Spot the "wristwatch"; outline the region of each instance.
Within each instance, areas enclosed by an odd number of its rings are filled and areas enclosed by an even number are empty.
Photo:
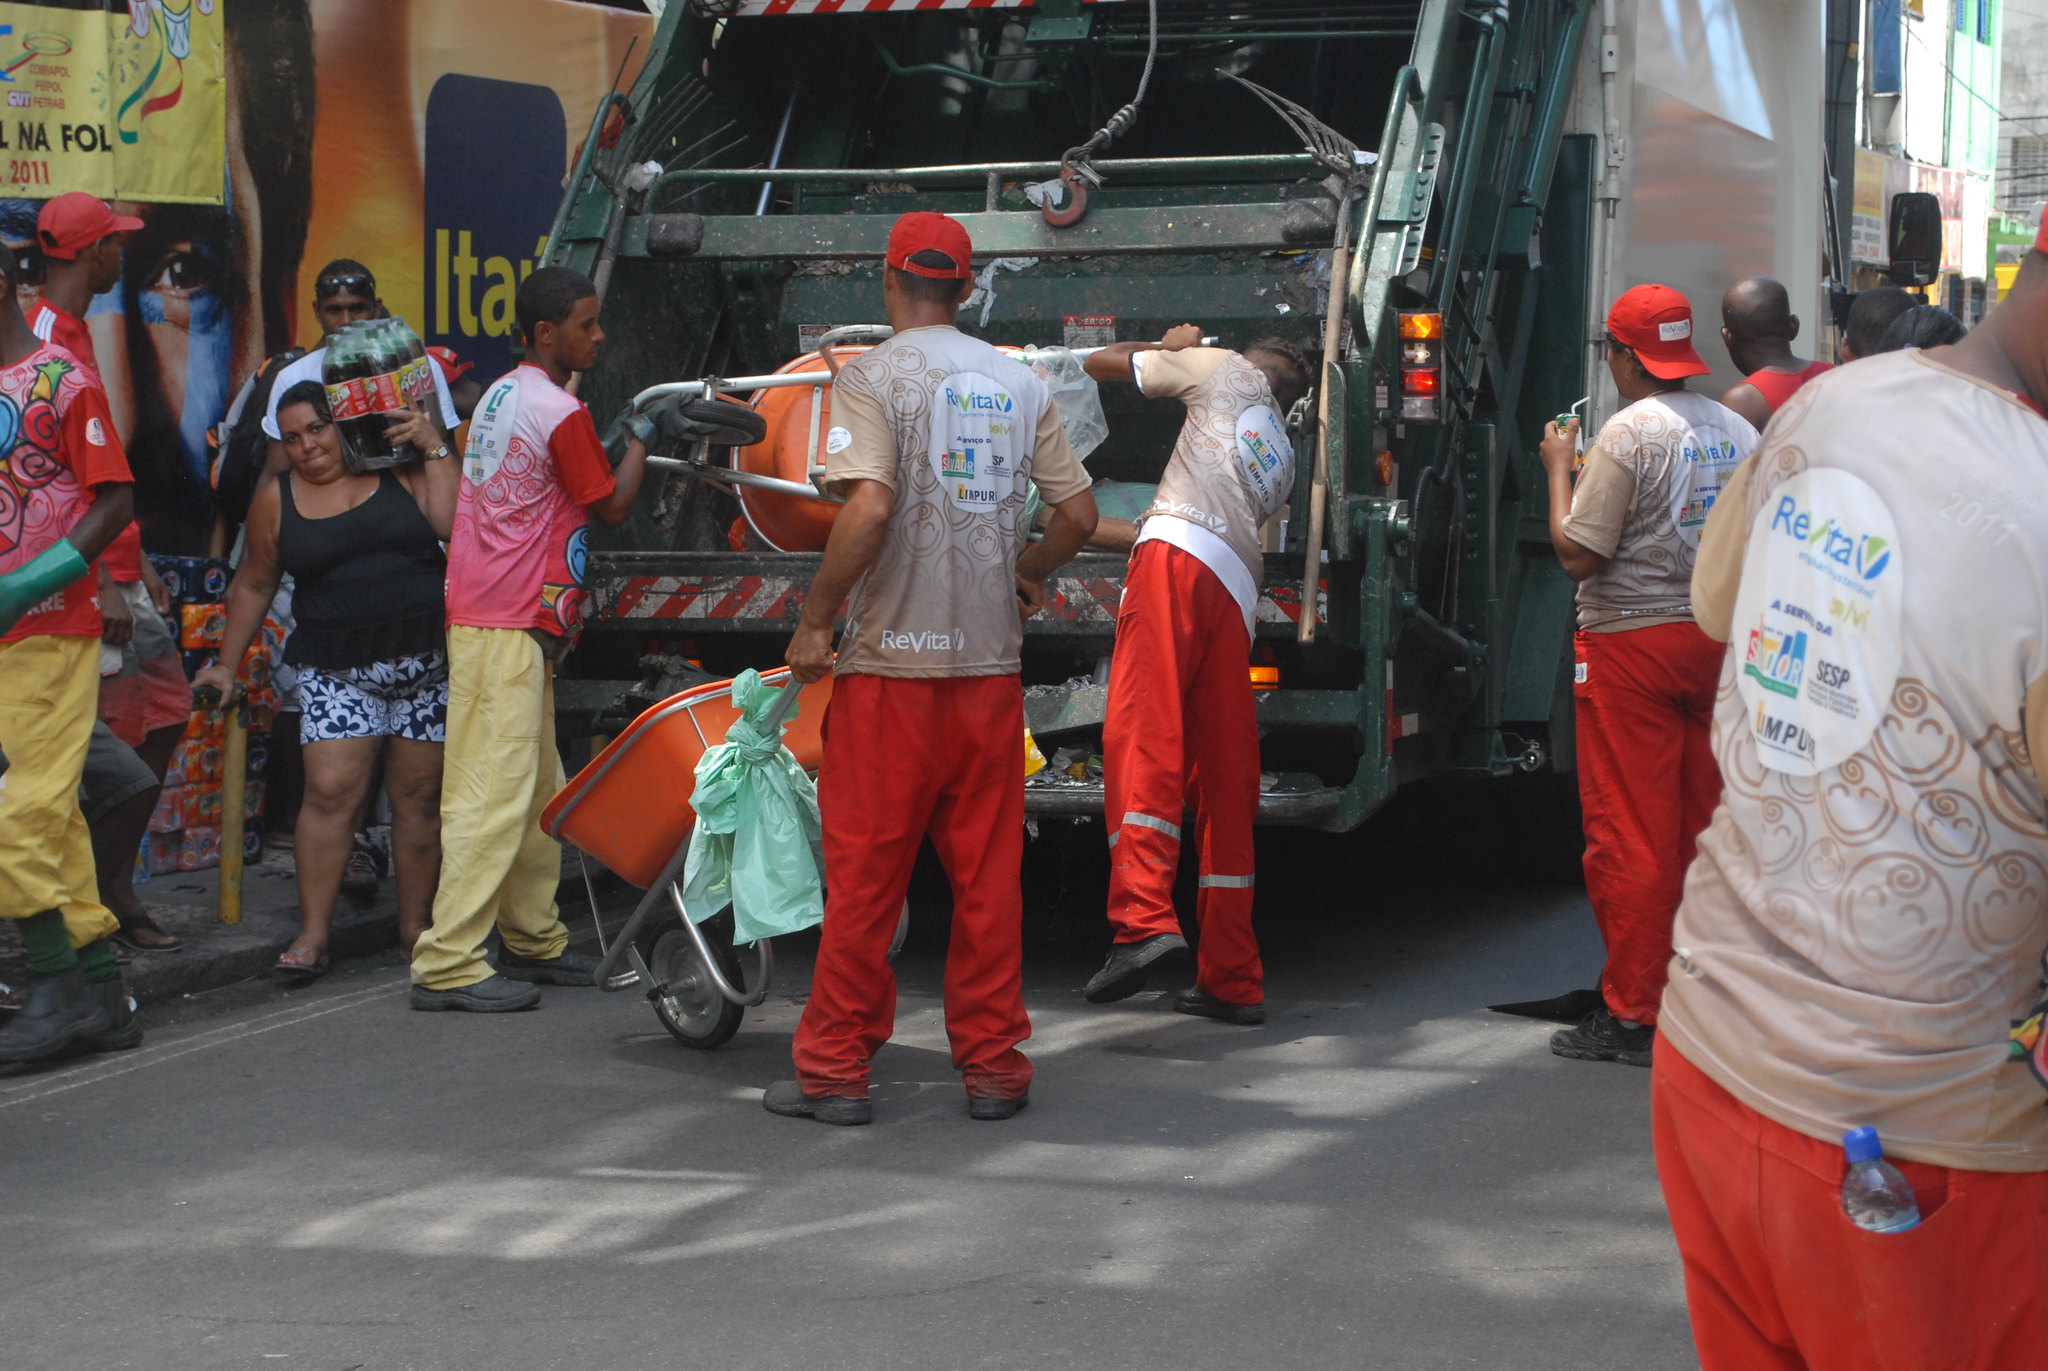
[[[451,455],[450,448],[444,443],[424,453],[424,459],[429,461],[445,459]]]

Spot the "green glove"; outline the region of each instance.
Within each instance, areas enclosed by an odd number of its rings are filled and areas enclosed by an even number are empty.
[[[89,573],[88,563],[68,539],[60,538],[50,547],[27,563],[0,576],[0,634],[11,630],[21,618],[48,597]]]

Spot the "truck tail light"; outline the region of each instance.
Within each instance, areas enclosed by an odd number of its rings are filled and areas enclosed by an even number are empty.
[[[1441,393],[1442,389],[1441,350],[1444,328],[1442,314],[1433,312],[1399,314],[1399,334],[1402,419],[1434,421],[1441,418]]]

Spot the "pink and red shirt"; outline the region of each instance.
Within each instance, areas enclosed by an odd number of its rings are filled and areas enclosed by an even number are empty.
[[[470,419],[458,505],[450,542],[447,596],[449,625],[538,630],[571,638],[581,629],[587,544],[588,505],[611,494],[616,483],[588,410],[536,365],[524,363],[489,388]]]
[[[89,509],[97,485],[129,483],[131,476],[103,391],[91,372],[65,350],[47,344],[15,364],[0,370],[0,573],[14,571],[55,545]],[[42,634],[98,637],[102,631],[96,574],[89,572],[30,610],[0,641],[11,642]]]
[[[28,318],[32,330],[43,342],[52,343],[66,351],[89,372],[94,382],[103,386],[91,335],[83,320],[39,297]],[[138,523],[130,521],[101,556],[111,578],[118,583],[135,583],[141,581],[141,560],[143,553]]]

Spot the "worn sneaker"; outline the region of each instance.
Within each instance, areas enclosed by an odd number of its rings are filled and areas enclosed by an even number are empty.
[[[968,1096],[968,1115],[970,1119],[981,1121],[998,1121],[1012,1118],[1029,1104],[1028,1094],[1014,1097],[986,1096]]]
[[[1603,1006],[1590,1013],[1576,1026],[1557,1030],[1549,1040],[1554,1055],[1572,1059],[1594,1061],[1613,1061],[1640,1067],[1650,1067],[1656,1029],[1650,1025],[1626,1026]]]
[[[44,1060],[62,1053],[74,1043],[109,1030],[106,1008],[76,966],[54,976],[34,975],[23,1006],[0,1032],[0,1063],[23,1063]]]
[[[470,985],[441,990],[415,985],[410,988],[411,1009],[423,1011],[461,1011],[487,1013],[518,1011],[538,1007],[542,997],[536,986],[511,980],[500,973]]]
[[[374,853],[365,846],[357,845],[352,849],[343,874],[340,887],[341,893],[353,899],[364,900],[374,899],[378,889],[379,875]]]
[[[860,1126],[872,1123],[872,1105],[870,1099],[831,1095],[813,1096],[806,1094],[797,1080],[775,1082],[764,1091],[763,1106],[768,1112],[787,1117],[808,1117],[825,1124],[837,1126]]]
[[[1180,1013],[1204,1017],[1235,1025],[1248,1026],[1263,1024],[1267,1016],[1262,1003],[1241,1004],[1223,1001],[1212,996],[1196,985],[1180,992],[1174,997],[1173,1008]]]
[[[556,957],[545,959],[524,957],[506,948],[497,957],[497,967],[501,974],[515,980],[555,985],[595,987],[595,973],[601,963],[601,959],[592,954],[566,949]]]
[[[1136,942],[1113,944],[1103,967],[1084,987],[1084,998],[1091,1003],[1106,1003],[1125,999],[1143,989],[1153,969],[1169,959],[1186,960],[1189,944],[1177,934],[1158,934]]]

